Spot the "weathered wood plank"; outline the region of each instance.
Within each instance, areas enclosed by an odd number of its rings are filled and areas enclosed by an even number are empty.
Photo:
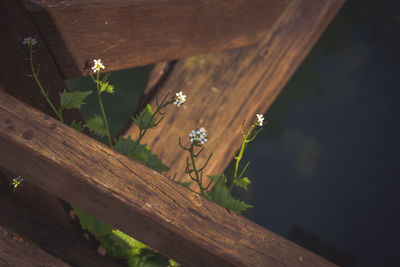
[[[95,58],[101,58],[109,70],[115,70],[167,60],[182,58],[199,54],[245,46],[259,42],[282,12],[289,0],[226,0],[222,1],[206,0],[191,0],[187,1],[173,0],[149,0],[145,1],[131,0],[88,0],[84,1],[76,0],[61,1],[55,0],[26,0],[25,5],[31,12],[48,46],[66,78],[88,75],[84,69],[87,61],[91,61]]]
[[[179,109],[174,107],[167,110],[167,114],[165,118],[157,128],[148,132],[142,142],[149,144],[154,153],[161,156],[163,160],[170,168],[169,176],[173,176],[177,172],[177,178],[185,178],[186,151],[178,148],[178,136],[186,137],[192,129],[204,127],[209,131],[209,141],[200,161],[207,159],[208,153],[213,152],[213,157],[204,173],[210,175],[223,172],[231,160],[242,141],[240,129],[243,120],[247,121],[245,127],[255,121],[257,113],[265,113],[321,35],[324,30],[342,5],[344,1],[332,0],[297,0],[290,3],[283,14],[275,24],[270,32],[259,45],[179,60],[174,66],[166,79],[158,88],[158,92],[154,94],[154,89],[145,92],[144,98],[149,99],[151,104],[155,106],[155,98],[161,98],[170,90],[182,90],[187,96],[187,103]],[[138,134],[137,127],[133,126],[124,133],[125,138],[130,135],[135,139]]]
[[[1,226],[0,227],[0,265],[4,267],[24,266],[25,267],[49,266],[70,267],[70,265],[65,263],[44,251],[33,244],[24,240],[18,236]]]
[[[89,267],[93,266],[104,267],[121,267],[121,264],[108,257],[104,257],[98,254],[95,241],[88,242],[84,237],[78,221],[73,222],[79,232],[69,228],[72,221],[70,217],[61,216],[53,207],[59,205],[60,200],[53,195],[47,196],[49,193],[31,184],[25,182],[21,187],[20,185],[14,193],[10,188],[10,181],[4,178],[0,171],[0,225],[18,234],[22,238],[28,242],[32,242],[42,249],[75,266]],[[34,266],[48,266],[44,260],[42,263]],[[26,264],[17,264],[11,266],[30,266]],[[50,201],[50,203],[46,205],[45,201]],[[58,217],[50,219],[49,216]],[[32,248],[34,252],[38,249]],[[26,254],[31,254],[27,250]],[[37,206],[43,205],[42,208]],[[10,259],[6,261],[12,262]],[[3,258],[8,258],[4,255]]]
[[[28,55],[28,49],[22,43],[24,37],[32,36],[37,40],[36,51],[34,55],[35,66],[41,65],[39,77],[44,88],[49,90],[49,97],[58,107],[59,99],[59,93],[68,88],[67,87],[57,65],[54,61],[29,14],[22,5],[20,0],[2,0],[0,3],[0,32],[1,36],[0,49],[0,84],[6,89],[8,93],[16,97],[50,115],[51,116],[55,115],[41,94],[33,79],[23,74],[31,74],[29,62],[24,60]],[[78,110],[68,110],[63,113],[67,123],[73,119],[77,120],[82,118]]]
[[[118,266],[113,262],[105,259],[83,241],[81,237],[82,231],[79,226],[72,223],[67,212],[68,204],[49,193],[34,186],[24,186],[24,194],[12,194],[12,201],[8,198],[11,196],[3,191],[0,198],[0,224],[7,226],[48,251],[64,260],[80,266]],[[25,9],[20,0],[1,0],[0,5],[0,88],[7,89],[8,93],[41,110],[51,116],[55,116],[31,77],[25,77],[24,74],[30,74],[29,63],[23,60],[27,55],[27,49],[21,43],[24,37],[30,36],[35,37],[38,43],[35,55],[35,63],[41,65],[39,77],[45,89],[49,89],[49,98],[58,105],[59,98],[58,93],[67,88],[64,80],[40,36],[29,14]],[[68,122],[73,119],[81,121],[81,114],[76,111],[64,111],[64,118]],[[11,178],[17,175],[4,171],[8,179],[0,174],[0,184],[9,182]]]
[[[0,165],[24,176],[27,181],[46,190],[94,215],[105,222],[118,228],[166,255],[187,266],[334,266],[326,260],[263,228],[248,220],[209,201],[163,176],[78,132],[0,91]]]

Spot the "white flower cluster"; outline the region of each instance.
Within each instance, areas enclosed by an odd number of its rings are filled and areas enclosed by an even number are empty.
[[[203,128],[198,129],[200,130],[193,130],[189,133],[190,141],[193,142],[197,141],[198,142],[202,145],[207,142],[207,131]]]
[[[25,37],[22,42],[22,44],[27,45],[31,44],[32,46],[36,45],[37,42],[35,38],[29,37]]]
[[[256,114],[257,118],[257,123],[255,123],[259,126],[263,126],[264,118],[262,114]]]
[[[179,107],[183,104],[185,103],[186,99],[186,95],[183,95],[182,91],[178,92],[180,93],[176,93],[176,98],[174,104],[178,106]]]
[[[94,59],[94,67],[93,65],[92,69],[95,73],[106,67],[102,64],[101,59]]]

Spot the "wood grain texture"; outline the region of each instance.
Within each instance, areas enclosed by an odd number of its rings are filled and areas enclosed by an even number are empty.
[[[82,230],[79,225],[72,223],[67,212],[68,204],[49,193],[34,186],[24,186],[24,194],[7,194],[2,189],[0,201],[0,224],[5,225],[39,245],[46,250],[68,262],[72,262],[76,265],[83,266],[119,266],[110,260],[105,260],[81,239]],[[20,0],[1,0],[0,5],[0,90],[6,90],[10,94],[39,109],[50,116],[55,116],[34,82],[32,78],[23,76],[30,73],[29,63],[22,59],[28,56],[28,50],[22,43],[23,37],[32,36],[37,40],[36,52],[34,56],[35,64],[41,64],[39,77],[45,89],[49,89],[49,96],[58,107],[59,93],[67,88],[63,78],[40,36],[29,14],[25,9]],[[67,124],[74,119],[79,121],[83,119],[77,110],[63,112]],[[12,178],[20,174],[18,170],[13,173],[3,170],[7,178],[0,174],[0,183],[8,184]],[[5,157],[8,152],[2,152]]]
[[[28,50],[26,46],[22,44],[24,37],[33,36],[37,41],[34,57],[35,66],[41,65],[39,78],[53,103],[58,107],[59,105],[59,93],[68,88],[67,87],[57,65],[54,61],[29,14],[25,9],[20,0],[2,0],[0,3],[0,32],[1,36],[0,49],[0,86],[6,89],[8,93],[22,100],[26,103],[37,108],[53,117],[55,115],[44,98],[40,93],[39,89],[32,78],[24,76],[31,73],[29,62],[23,59],[28,57]],[[63,112],[67,123],[75,119],[81,119],[80,111],[74,110]]]
[[[187,266],[334,266],[326,260],[263,228],[250,221],[211,202],[150,169],[126,157],[38,111],[0,91],[0,165],[24,176],[25,180],[77,206],[154,248],[164,254]]]
[[[18,236],[1,226],[0,227],[0,266],[5,267],[23,266],[26,267],[50,266],[69,267],[71,266],[65,263],[46,252],[41,249],[34,244],[27,242]]]
[[[157,128],[148,132],[142,143],[147,143],[155,154],[159,155],[166,165],[170,166],[169,177],[176,173],[178,179],[187,178],[184,173],[186,162],[187,153],[178,147],[178,139],[180,135],[188,145],[188,133],[193,129],[204,127],[208,130],[209,140],[203,153],[199,158],[199,162],[206,160],[209,153],[213,152],[213,158],[205,170],[205,174],[212,175],[221,173],[225,170],[242,141],[241,132],[241,123],[245,120],[245,130],[256,120],[256,113],[265,113],[321,35],[344,1],[332,0],[297,0],[290,3],[283,14],[274,25],[272,29],[259,45],[228,51],[187,58],[177,62],[167,78],[159,88],[157,93],[152,92],[151,97],[145,96],[154,107],[156,98],[162,98],[169,90],[178,91],[182,90],[187,96],[187,103],[178,109],[174,106],[168,107],[167,115]],[[134,125],[125,132],[125,137],[130,136],[137,139],[138,129]]]
[[[12,231],[25,240],[34,244],[30,251],[27,248],[23,251],[28,255],[35,254],[35,251],[40,249],[51,253],[66,262],[74,266],[90,267],[94,266],[99,267],[121,267],[123,265],[108,257],[100,256],[97,252],[97,245],[95,241],[88,242],[83,236],[78,220],[72,221],[70,217],[66,218],[59,213],[52,207],[60,205],[59,199],[47,192],[33,185],[26,182],[13,193],[10,187],[10,180],[4,178],[0,172],[0,225]],[[11,259],[16,252],[6,256],[8,250],[4,250],[2,257],[10,263],[15,262]],[[41,263],[39,258],[35,258],[38,263],[34,266],[59,266],[57,265],[46,265],[45,258]],[[71,231],[71,222],[81,231]],[[30,261],[24,264],[16,264],[10,266],[29,266]],[[3,266],[1,260],[0,261],[0,266]],[[53,215],[53,219],[49,218]]]
[[[94,59],[101,58],[109,71],[174,59],[249,45],[260,41],[285,8],[289,0],[225,0],[221,1],[207,0],[148,0],[144,1],[134,0],[112,0],[108,1],[90,0],[83,1],[77,0],[60,1],[56,0],[26,0],[25,5],[30,11],[52,53],[66,78],[88,75],[84,67]]]

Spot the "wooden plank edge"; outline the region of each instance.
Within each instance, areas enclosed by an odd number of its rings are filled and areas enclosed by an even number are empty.
[[[0,175],[1,192],[0,197],[0,224],[15,231],[26,240],[31,241],[47,251],[67,262],[80,266],[120,266],[109,258],[101,257],[82,237],[83,231],[78,222],[72,222],[68,214],[69,204],[49,193],[37,187],[26,185],[15,193],[10,193],[9,180],[18,176],[2,168]],[[21,44],[24,37],[33,36],[36,40],[35,65],[40,64],[41,68],[39,77],[45,89],[49,90],[49,98],[58,106],[60,92],[67,88],[60,73],[28,12],[25,9],[20,0],[1,0],[0,5],[0,29],[2,40],[0,47],[0,89],[7,89],[8,93],[51,116],[56,116],[40,93],[39,89],[32,78],[23,76],[30,72],[29,63],[22,58],[27,57],[28,51],[26,45]],[[67,123],[74,119],[78,121],[83,120],[78,110],[66,110],[63,117]]]
[[[270,264],[277,266],[334,266],[330,262],[259,226],[252,222],[205,199],[161,175],[78,132],[0,91],[0,165],[24,176],[27,181],[79,207],[109,224],[123,231],[168,256],[187,266],[264,266]]]
[[[25,240],[16,234],[0,225],[0,265],[4,267],[10,266],[38,267],[36,266],[50,266],[71,267],[70,265],[64,262],[39,248],[34,244]]]
[[[93,59],[102,58],[107,71],[111,71],[150,64],[166,60],[172,60],[205,53],[230,49],[249,45],[259,42],[287,5],[290,0],[240,0],[222,1],[202,0],[198,1],[160,0],[138,1],[134,0],[124,1],[115,0],[107,1],[90,0],[83,3],[79,1],[57,1],[25,0],[25,5],[32,15],[43,37],[66,78],[71,78],[88,75],[88,64],[92,63]]]
[[[161,99],[170,89],[183,90],[188,97],[187,103],[181,109],[173,108],[167,109],[167,115],[157,128],[149,132],[142,141],[148,144],[155,153],[164,156],[166,164],[170,166],[169,175],[173,176],[176,172],[178,178],[184,178],[186,154],[182,151],[177,152],[170,149],[171,140],[177,144],[177,137],[186,135],[192,128],[205,127],[212,136],[206,146],[206,153],[200,156],[200,161],[207,159],[208,153],[213,152],[213,159],[207,167],[206,174],[212,175],[223,172],[231,161],[235,152],[242,142],[240,131],[241,121],[246,120],[245,129],[254,121],[257,113],[265,113],[277,97],[340,8],[344,1],[328,0],[299,0],[291,2],[282,15],[260,44],[248,47],[179,60],[174,66],[168,77],[148,101],[154,107],[156,98]],[[139,135],[136,126],[127,127],[123,135],[135,138]]]

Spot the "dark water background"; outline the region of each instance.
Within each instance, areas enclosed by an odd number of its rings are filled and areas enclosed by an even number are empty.
[[[400,107],[400,1],[348,1],[332,23],[266,115],[269,124],[248,150],[246,156],[252,163],[249,174],[253,181],[250,193],[246,197],[256,206],[245,215],[250,219],[283,236],[296,236],[299,227],[310,234],[318,237],[350,255],[352,259],[340,262],[363,266],[400,266],[400,214],[400,173],[399,169],[400,133],[399,121]],[[303,245],[307,245],[307,238],[303,238]]]
[[[344,266],[400,266],[400,193],[399,153],[400,149],[399,104],[400,88],[400,0],[350,1],[346,3],[317,44],[266,115],[268,123],[264,130],[246,150],[245,159],[252,161],[248,174],[252,181],[249,191],[241,196],[256,206],[244,215],[276,233],[289,238],[318,252]],[[145,78],[150,66],[112,73],[111,82],[118,88],[116,96],[107,97],[105,105],[113,118],[113,134],[117,133],[132,113],[146,82]],[[93,88],[92,83],[80,79],[67,81],[71,90]],[[97,107],[94,93],[83,113],[86,120],[93,114],[92,106]]]

